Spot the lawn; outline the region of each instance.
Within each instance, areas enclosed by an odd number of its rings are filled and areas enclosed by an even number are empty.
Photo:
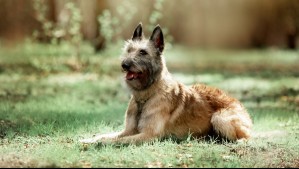
[[[299,167],[299,55],[298,51],[292,51],[279,49],[241,50],[213,50],[193,48],[176,45],[167,48],[164,53],[168,67],[174,78],[188,85],[198,82],[221,88],[242,101],[254,121],[254,137],[247,142],[218,142],[212,139],[195,140],[191,138],[179,141],[172,138],[139,145],[98,145],[84,146],[78,143],[79,139],[89,137],[97,133],[104,133],[123,129],[124,114],[130,95],[123,82],[119,57],[121,50],[121,46],[117,44],[99,53],[94,53],[91,47],[87,44],[82,44],[80,56],[73,56],[73,47],[67,44],[55,45],[38,44],[26,42],[14,48],[0,48],[0,167],[282,167]]]

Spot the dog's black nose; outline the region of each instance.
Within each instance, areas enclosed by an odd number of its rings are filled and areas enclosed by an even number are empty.
[[[129,70],[130,68],[130,64],[126,62],[123,62],[122,65],[121,65],[124,70]]]

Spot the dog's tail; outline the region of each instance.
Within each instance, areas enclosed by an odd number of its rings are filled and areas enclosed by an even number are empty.
[[[225,108],[221,109],[213,114],[211,120],[212,125],[214,130],[223,137],[233,141],[241,139],[247,139],[251,136],[251,132],[252,122],[245,108],[239,104],[234,103],[237,104],[229,107],[230,108]]]

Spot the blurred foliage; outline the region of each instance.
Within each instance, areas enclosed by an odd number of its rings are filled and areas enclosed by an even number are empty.
[[[62,41],[68,42],[73,45],[74,56],[80,56],[80,45],[82,42],[82,34],[80,29],[81,27],[82,18],[81,13],[78,7],[74,3],[70,1],[66,3],[61,14],[60,18],[60,22],[55,23],[54,21],[50,21],[47,16],[48,11],[48,7],[44,0],[34,0],[33,5],[36,12],[36,18],[42,25],[42,30],[35,30],[33,33],[33,38],[38,40],[45,41],[50,41],[54,45],[58,44]]]
[[[100,33],[104,38],[107,46],[111,44],[113,40],[119,41],[119,35],[129,24],[136,12],[137,11],[136,6],[133,5],[134,1],[132,0],[129,0],[125,1],[121,1],[119,6],[116,7],[116,14],[114,17],[111,11],[107,9],[103,10],[102,14],[98,16],[98,21],[100,25],[99,31]]]
[[[165,0],[155,0],[154,5],[154,7],[150,14],[149,19],[150,26],[149,24],[148,29],[149,33],[150,32],[154,30],[155,26],[159,24],[159,22],[163,17],[163,4]],[[169,33],[169,31],[167,27],[163,26],[163,34],[165,39],[166,45],[167,48],[171,47],[171,43],[173,42],[173,38]]]
[[[33,37],[37,39],[40,37],[48,37],[54,39],[50,41],[55,41],[54,38],[56,39],[57,38],[60,36],[54,29],[55,29],[55,24],[47,18],[48,7],[45,3],[44,1],[40,0],[34,0],[33,3],[34,9],[36,12],[36,18],[42,25],[42,29],[41,31],[35,30],[33,33]]]
[[[128,28],[130,28],[133,23],[136,24],[136,15],[140,10],[140,4],[145,4],[150,5],[150,11],[145,11],[144,15],[138,18],[137,22],[143,21],[142,17],[146,17],[149,23],[145,26],[151,31],[163,18],[164,0],[155,0],[152,4],[145,2],[137,2],[134,0],[122,1],[118,2],[113,8],[109,7],[110,2],[100,3],[94,1],[88,3],[91,5],[84,6],[82,1],[76,1],[66,0],[61,2],[48,0],[32,0],[29,6],[32,6],[32,20],[36,21],[37,26],[33,27],[33,39],[39,42],[44,42],[54,44],[60,44],[63,42],[71,43],[74,47],[73,51],[75,56],[80,56],[80,44],[86,36],[86,32],[93,35],[88,40],[97,45],[99,45],[99,49],[102,49],[102,43],[106,43],[106,47],[112,43],[119,42],[121,37],[125,34],[127,35]],[[90,25],[95,27],[95,33],[90,29],[86,29]],[[164,34],[168,35],[168,29],[163,25]],[[165,36],[167,42],[171,42],[170,36]],[[96,18],[87,20],[86,18],[92,18],[93,14]],[[99,6],[104,9],[98,10]],[[91,8],[96,5],[100,5],[94,8]],[[20,5],[21,9],[25,5]],[[99,24],[89,24],[97,22]],[[5,6],[6,3],[1,3]],[[85,12],[89,10],[92,12]],[[96,39],[94,42],[92,38]]]
[[[74,3],[70,2],[69,1],[66,5],[66,10],[69,10],[70,12],[69,24],[68,32],[70,36],[70,40],[71,42],[75,47],[75,51],[76,51],[75,55],[78,56],[80,55],[79,50],[80,52],[80,45],[82,40],[82,36],[80,28],[81,24],[82,18],[80,11],[76,6]]]
[[[133,4],[137,2],[133,0],[130,0],[126,1],[121,1],[119,5],[116,8],[116,13],[114,14],[111,10],[107,9],[103,10],[102,14],[98,16],[98,21],[100,25],[99,31],[100,33],[104,38],[107,46],[109,46],[112,42],[116,41],[117,42],[121,40],[119,35],[123,33],[123,31],[127,28],[134,18],[134,14],[135,15],[137,11],[137,6]],[[163,4],[164,0],[154,0],[153,8],[148,18],[150,24],[145,26],[149,32],[152,32],[155,26],[158,25],[159,21],[163,18]],[[173,40],[172,36],[169,35],[169,30],[165,27],[163,27],[163,33],[165,37],[166,41],[166,45],[167,47],[171,46],[170,44]]]

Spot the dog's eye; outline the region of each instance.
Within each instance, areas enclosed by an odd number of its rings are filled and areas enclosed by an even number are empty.
[[[127,52],[130,53],[134,50],[130,47],[130,48],[127,49]]]
[[[145,50],[141,50],[139,51],[140,55],[147,55],[147,52]]]

